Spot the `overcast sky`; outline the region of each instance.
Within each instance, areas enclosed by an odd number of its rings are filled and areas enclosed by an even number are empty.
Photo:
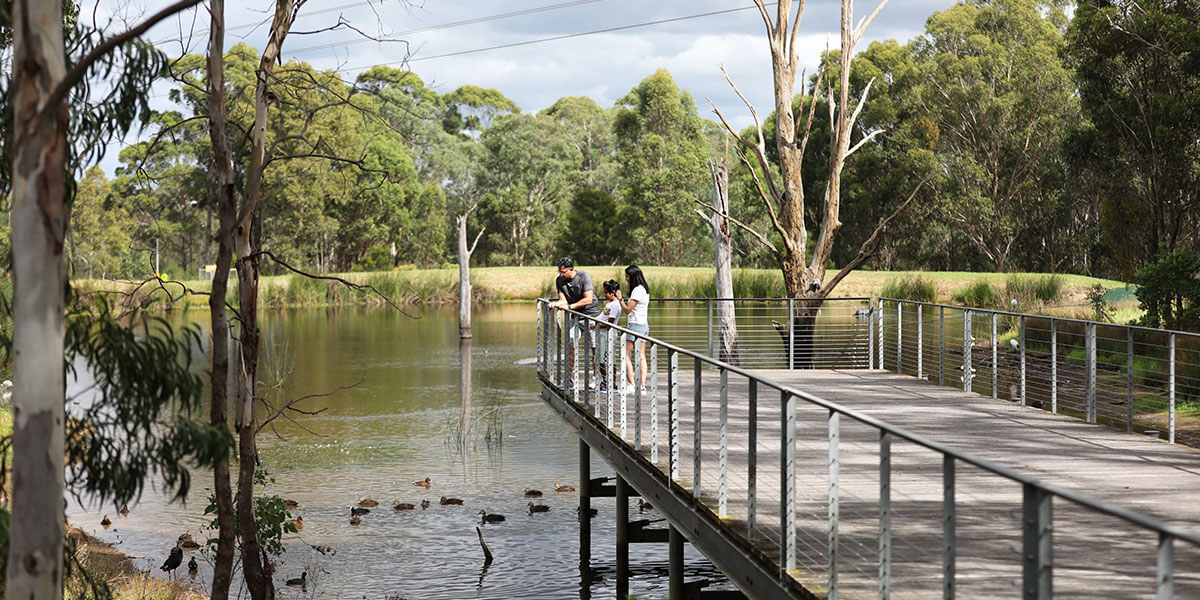
[[[466,84],[498,89],[527,112],[537,112],[564,96],[587,95],[606,108],[614,104],[640,81],[661,67],[670,71],[679,86],[692,92],[703,118],[715,118],[705,97],[709,97],[738,128],[750,124],[750,115],[720,74],[722,64],[762,116],[772,109],[772,79],[764,25],[751,0],[338,0],[308,0],[284,46],[284,58],[304,60],[319,69],[337,69],[347,80],[375,64],[407,65],[440,94]],[[954,0],[892,0],[872,25],[860,50],[872,40],[887,39],[906,41],[922,33],[928,15],[952,6]],[[810,72],[826,42],[837,45],[841,3],[834,0],[808,0],[801,26],[801,58]],[[267,0],[227,1],[227,46],[242,41],[262,51],[273,4]],[[156,27],[147,36],[169,54],[204,51],[208,12],[191,11]],[[134,21],[168,3],[160,0],[136,0],[118,3],[104,0],[98,10],[80,17]],[[855,19],[873,10],[877,3],[860,1]],[[363,33],[347,29],[321,31],[336,25],[341,19]],[[116,153],[112,151],[102,166],[111,175]],[[165,87],[154,91],[166,109]],[[404,41],[377,42],[363,36]]]

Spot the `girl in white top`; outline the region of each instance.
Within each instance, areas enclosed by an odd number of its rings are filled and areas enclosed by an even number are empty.
[[[648,308],[650,300],[648,285],[641,269],[635,265],[631,265],[625,269],[626,278],[629,285],[630,295],[628,299],[622,298],[620,290],[616,293],[623,312],[627,314],[627,328],[641,335],[648,335],[649,331],[648,320]],[[647,373],[647,364],[644,349],[644,340],[639,339],[636,344],[640,360],[640,370],[639,385],[644,392]],[[632,361],[626,361],[626,374],[627,380],[631,386],[634,380],[634,370]],[[626,346],[627,356],[632,356],[635,348],[635,339],[628,339]]]

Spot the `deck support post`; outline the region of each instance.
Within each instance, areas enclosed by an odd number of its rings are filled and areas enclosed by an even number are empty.
[[[618,475],[616,480],[616,583],[618,599],[625,599],[629,593],[629,579],[630,575],[629,566],[629,487],[624,478]]]
[[[1044,489],[1026,482],[1023,486],[1023,546],[1022,550],[1023,576],[1023,600],[1050,600],[1052,596],[1053,568],[1052,515],[1052,495]]]
[[[581,438],[579,442],[579,503],[580,527],[579,531],[580,539],[579,551],[580,555],[580,560],[579,564],[581,572],[586,576],[590,571],[590,548],[591,534],[590,503],[591,494],[590,475],[590,449],[586,442]]]
[[[685,596],[684,585],[684,539],[682,535],[675,527],[671,525],[669,532],[669,600],[684,600]]]

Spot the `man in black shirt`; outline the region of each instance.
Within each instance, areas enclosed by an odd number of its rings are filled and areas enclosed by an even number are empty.
[[[598,317],[601,312],[600,304],[596,296],[591,276],[587,272],[575,270],[572,259],[563,256],[558,262],[558,276],[555,282],[555,287],[558,293],[558,300],[549,305],[554,308],[575,310],[591,317]],[[569,363],[569,373],[574,373],[574,340],[585,334],[594,347],[594,340],[590,330],[591,322],[581,319],[577,328],[570,333],[571,344],[568,349]]]

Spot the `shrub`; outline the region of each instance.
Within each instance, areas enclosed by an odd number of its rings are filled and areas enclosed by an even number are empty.
[[[1036,277],[1012,275],[1007,278],[1005,285],[1005,296],[1017,300],[1020,305],[1043,304],[1049,304],[1057,301],[1061,298],[1064,281],[1059,275],[1052,275]]]
[[[885,297],[903,300],[926,302],[933,302],[936,297],[936,288],[934,283],[918,274],[906,276],[898,280],[892,279],[886,282],[881,294]]]
[[[1144,267],[1138,274],[1139,285],[1136,291],[1136,295],[1145,313],[1141,323],[1147,326],[1200,332],[1200,256],[1185,249],[1179,249],[1172,253],[1159,255],[1157,259]]]
[[[953,301],[960,305],[978,308],[994,308],[999,306],[1001,302],[1000,298],[993,287],[988,282],[983,280],[979,280],[969,286],[954,296]]]

